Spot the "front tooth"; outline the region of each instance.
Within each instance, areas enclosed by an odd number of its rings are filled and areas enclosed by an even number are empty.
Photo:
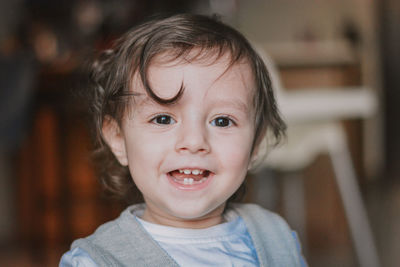
[[[196,170],[192,170],[192,174],[195,175],[199,175],[200,174],[200,170],[194,169]]]
[[[186,169],[182,171],[185,172],[183,173],[187,175],[191,174],[191,170]]]
[[[200,175],[203,174],[203,170],[200,170],[199,173]]]
[[[185,185],[189,185],[193,184],[194,180],[193,178],[184,178],[183,182]]]
[[[183,170],[179,170],[179,173],[183,173]]]

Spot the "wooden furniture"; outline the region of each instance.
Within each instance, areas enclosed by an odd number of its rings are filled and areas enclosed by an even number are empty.
[[[105,197],[96,178],[95,170],[91,161],[91,143],[88,126],[79,98],[74,97],[74,90],[75,86],[84,84],[80,73],[52,72],[42,73],[38,86],[31,129],[22,147],[16,163],[19,234],[19,240],[23,250],[28,251],[31,258],[31,262],[39,265],[53,266],[57,265],[62,253],[68,250],[71,243],[74,239],[85,236],[91,233],[101,224],[116,217],[123,208],[122,203]]]
[[[379,262],[367,215],[352,162],[354,161],[349,153],[349,148],[347,144],[360,139],[360,130],[352,139],[347,136],[355,133],[343,130],[351,127],[345,127],[341,121],[346,120],[348,125],[354,128],[360,127],[359,120],[370,116],[375,112],[377,103],[376,99],[370,90],[356,85],[360,82],[357,62],[350,59],[346,60],[339,55],[337,60],[328,53],[325,57],[307,48],[306,55],[303,60],[298,55],[293,62],[283,61],[278,73],[271,61],[266,58],[271,73],[277,96],[279,109],[289,125],[288,134],[288,142],[281,147],[271,152],[265,162],[266,166],[282,171],[291,176],[283,181],[284,213],[288,219],[300,233],[304,240],[309,240],[309,254],[314,254],[313,249],[320,248],[328,240],[338,242],[334,246],[340,247],[348,243],[348,232],[342,228],[339,233],[335,224],[331,224],[328,219],[321,220],[321,214],[332,215],[336,221],[347,221],[354,244],[360,266],[379,266]],[[320,167],[315,165],[317,155],[329,155],[331,163],[328,169],[321,169],[314,174],[319,177],[313,180],[318,186],[306,182],[304,187],[301,181],[310,180],[306,175],[303,180],[295,174],[309,166]],[[338,197],[332,201],[339,201],[334,209],[327,209],[330,200],[325,196],[332,195],[339,195],[343,204],[343,208]],[[324,197],[310,199],[308,195],[316,195],[312,190],[322,190]],[[357,158],[359,173],[362,173],[362,158]],[[355,141],[357,148],[361,148],[361,143]],[[279,89],[285,86],[289,86],[288,90]],[[360,154],[355,150],[352,146],[353,154]],[[341,235],[344,237],[341,241],[336,238]],[[327,182],[334,186],[326,187]],[[333,171],[334,176],[326,174]],[[317,229],[320,236],[326,239],[318,238]],[[281,86],[280,75],[284,86]],[[332,183],[332,178],[337,182]],[[303,232],[307,228],[307,234]],[[279,54],[275,56],[279,59]]]

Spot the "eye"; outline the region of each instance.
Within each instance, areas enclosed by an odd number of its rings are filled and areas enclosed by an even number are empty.
[[[151,121],[152,122],[156,124],[165,125],[173,124],[177,122],[171,117],[171,116],[163,114],[162,114],[154,117]]]
[[[228,117],[218,117],[211,121],[211,125],[219,127],[228,127],[233,125],[234,124],[235,124],[233,120]]]

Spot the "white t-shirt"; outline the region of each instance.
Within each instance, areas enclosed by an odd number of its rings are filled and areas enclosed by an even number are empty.
[[[181,266],[259,266],[256,252],[243,220],[233,211],[229,211],[224,217],[227,222],[203,229],[193,229],[177,228],[150,223],[140,219],[138,213],[136,218],[146,230],[171,257]]]

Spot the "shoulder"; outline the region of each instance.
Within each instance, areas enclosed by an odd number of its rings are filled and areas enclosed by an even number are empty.
[[[96,263],[100,266],[131,266],[132,262],[137,266],[177,266],[173,259],[169,256],[147,232],[135,218],[134,213],[139,210],[143,209],[143,204],[137,204],[129,207],[116,219],[100,226],[93,234],[85,238],[79,239],[73,242],[71,249],[79,248],[85,250]]]
[[[78,239],[73,242],[71,246],[73,248],[77,247],[83,243],[85,243],[95,245],[101,245],[105,240],[112,241],[121,232],[121,228],[119,226],[119,222],[121,219],[122,213],[121,216],[114,220],[105,223],[101,225],[90,235],[86,237]]]
[[[82,247],[82,245],[102,246],[105,241],[111,241],[116,237],[117,237],[119,233],[121,230],[119,226],[119,222],[123,213],[116,219],[103,224],[96,229],[92,234],[84,238],[81,238],[76,240],[72,243],[71,248],[80,247]]]
[[[98,267],[98,266],[86,251],[80,248],[74,248],[76,249],[72,249],[64,254],[61,259],[60,262],[59,267],[77,267],[75,266],[84,267]]]
[[[132,210],[141,206],[139,205],[135,205],[129,207],[122,212],[119,217],[100,226],[96,229],[94,233],[84,238],[81,238],[74,241],[71,246],[71,250],[78,248],[84,250],[96,262],[106,266],[118,266],[117,262],[119,257],[125,257],[119,252],[126,248],[138,245],[138,242],[135,242],[135,239],[141,239],[143,235],[143,230],[132,214]]]
[[[289,226],[283,218],[277,214],[262,207],[258,205],[254,204],[231,204],[229,208],[237,212],[244,221],[251,235],[258,233],[281,239],[283,238],[292,239],[292,231]]]
[[[228,208],[235,210],[244,221],[260,260],[262,267],[268,263],[278,264],[275,266],[300,266],[300,258],[298,252],[296,241],[293,235],[293,232],[283,218],[277,214],[261,207],[261,206],[254,204],[230,204]]]
[[[233,203],[227,208],[235,210],[246,222],[246,220],[251,221],[255,223],[260,220],[267,220],[273,223],[280,224],[282,224],[282,226],[287,226],[287,224],[283,218],[279,215],[278,214],[268,210],[256,204],[247,203],[245,204],[237,203]]]
[[[131,230],[136,228],[139,224],[135,219],[133,213],[137,210],[141,209],[144,206],[141,204],[136,204],[138,205],[133,205],[127,208],[121,213],[119,217],[111,221],[105,223],[99,226],[94,232],[94,233],[84,238],[79,239],[73,242],[72,248],[77,246],[75,245],[84,241],[89,243],[96,244],[108,243],[116,239],[122,235],[124,235],[126,230],[129,229]]]

